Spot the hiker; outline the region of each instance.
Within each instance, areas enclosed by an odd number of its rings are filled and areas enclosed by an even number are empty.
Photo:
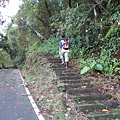
[[[70,51],[71,47],[70,41],[65,37],[65,35],[60,36],[63,38],[60,40],[59,49],[59,53],[62,63],[61,64],[67,63],[66,64],[66,68],[68,68],[68,65],[69,59],[68,55]]]

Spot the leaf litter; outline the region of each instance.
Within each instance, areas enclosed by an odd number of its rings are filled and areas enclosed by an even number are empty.
[[[87,118],[83,117],[83,113],[79,113],[78,115],[78,111],[76,108],[75,103],[76,102],[69,98],[69,96],[64,92],[59,92],[57,88],[58,78],[55,72],[50,68],[50,64],[43,52],[40,52],[36,53],[31,53],[28,55],[26,63],[22,70],[21,70],[23,78],[25,79],[26,86],[30,91],[30,92],[37,104],[40,110],[40,113],[46,115],[47,115],[55,119],[56,120],[62,116],[64,118],[71,120],[79,120],[77,119],[84,120],[88,120]],[[97,82],[99,88],[101,85],[103,89],[102,92],[103,93],[109,93],[113,95],[116,91],[120,95],[120,76],[117,76],[117,77],[118,81],[116,82],[113,81],[113,80],[116,76],[109,77],[104,76],[106,75],[101,74],[97,75],[96,73],[88,73],[84,75],[83,75],[82,79],[90,79],[92,83]],[[112,101],[116,101],[120,103],[120,96],[119,96],[115,95],[118,97],[114,97]],[[85,89],[88,87],[86,86],[81,86]],[[75,69],[78,70],[76,66],[75,65]]]

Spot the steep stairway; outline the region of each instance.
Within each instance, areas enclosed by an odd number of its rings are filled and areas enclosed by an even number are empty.
[[[59,82],[62,83],[66,84],[65,85],[66,90],[64,92],[68,95],[70,99],[74,100],[76,108],[77,111],[85,117],[89,119],[90,120],[120,120],[120,105],[115,101],[112,98],[113,96],[107,93],[102,93],[103,88],[101,87],[103,86],[98,86],[97,83],[93,82],[93,80],[87,79],[83,79],[83,77],[81,77],[80,72],[75,66],[74,63],[70,62],[69,65],[69,66],[66,70],[65,65],[64,65],[59,64],[61,63],[60,59],[52,58],[50,58],[48,59],[51,64],[51,67],[56,73],[59,78]],[[119,109],[117,112],[118,107]]]

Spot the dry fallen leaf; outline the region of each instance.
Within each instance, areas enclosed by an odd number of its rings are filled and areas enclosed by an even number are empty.
[[[83,89],[87,88],[87,86],[82,86]]]
[[[35,81],[32,81],[31,84],[35,84]]]
[[[39,99],[41,102],[45,97],[45,95],[41,95]]]
[[[103,112],[108,112],[110,111],[106,109],[102,109]]]
[[[67,108],[67,111],[70,112],[71,110],[71,108]]]

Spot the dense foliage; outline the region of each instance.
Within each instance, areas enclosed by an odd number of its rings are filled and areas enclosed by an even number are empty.
[[[82,0],[84,1],[76,0],[36,0],[23,0],[23,3],[20,8],[16,16],[14,16],[6,31],[6,34],[8,38],[9,43],[11,47],[12,51],[15,51],[17,45],[17,52],[13,52],[17,55],[14,55],[18,62],[19,61],[18,56],[24,56],[19,64],[25,59],[25,53],[26,51],[30,52],[38,50],[41,51],[54,53],[57,58],[58,56],[58,51],[59,41],[61,38],[61,34],[64,33],[70,40],[72,44],[72,49],[73,47],[72,54],[69,56],[72,58],[78,58],[81,68],[83,68],[82,73],[89,71],[98,71],[108,74],[115,74],[113,73],[120,74],[120,63],[119,59],[120,53],[120,11],[120,5],[119,0]]]

